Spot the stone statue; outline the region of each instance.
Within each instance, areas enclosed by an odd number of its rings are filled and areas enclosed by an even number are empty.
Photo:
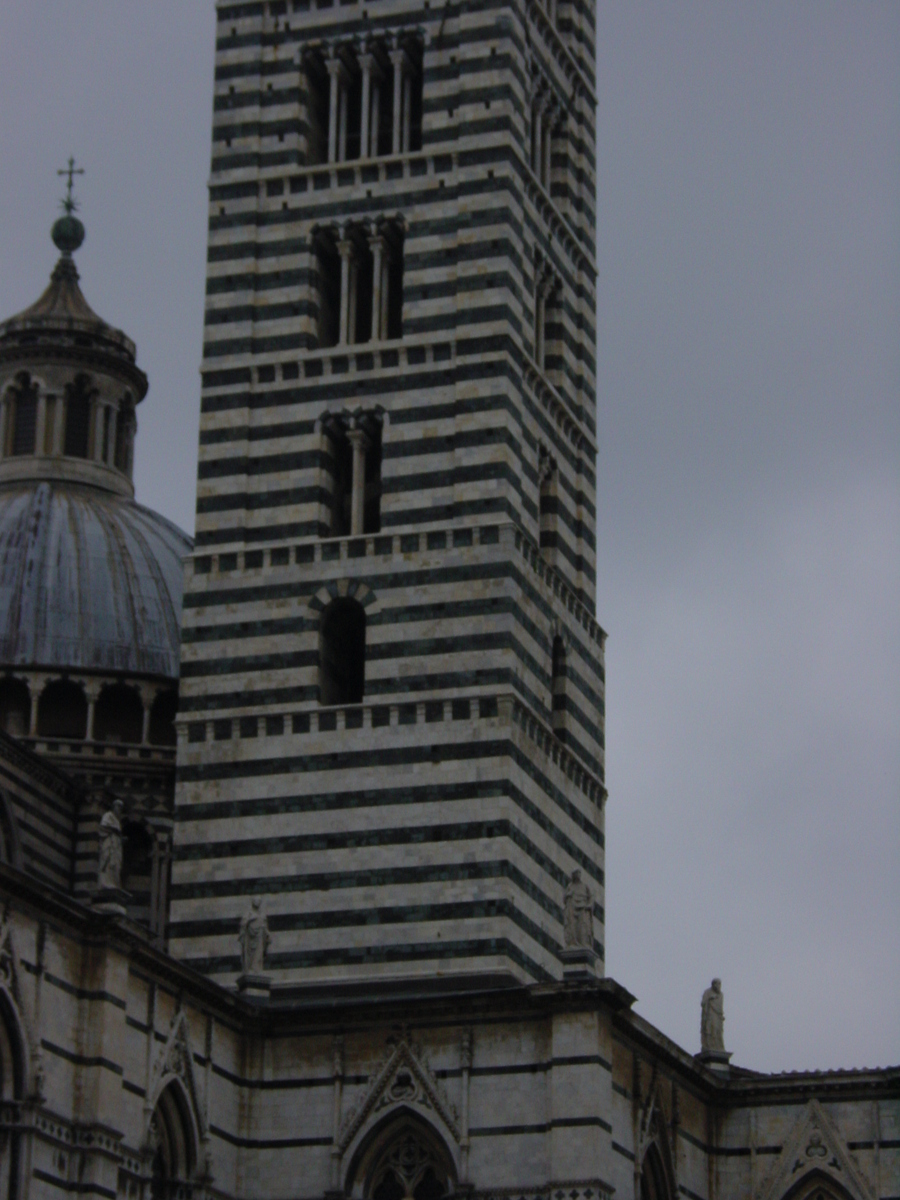
[[[720,979],[716,978],[712,980],[711,986],[704,991],[701,1004],[701,1053],[724,1053],[724,1020],[723,997]]]
[[[266,953],[269,945],[270,937],[266,915],[262,910],[262,898],[256,895],[252,901],[250,909],[241,920],[239,935],[243,974],[260,976],[264,974]]]
[[[580,869],[575,869],[566,888],[564,910],[564,937],[566,947],[593,948],[593,930],[592,893],[582,879]]]
[[[116,799],[110,809],[106,811],[100,821],[98,834],[99,838],[98,882],[99,890],[120,890],[123,858],[123,836],[121,820],[124,806],[121,800]]]

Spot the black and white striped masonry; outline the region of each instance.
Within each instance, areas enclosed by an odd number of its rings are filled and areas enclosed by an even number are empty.
[[[253,896],[263,896],[272,938],[267,965],[276,995],[321,985],[475,985],[560,978],[564,886],[577,867],[593,892],[595,950],[602,965],[604,914],[604,635],[594,616],[595,520],[594,11],[590,0],[405,0],[219,3],[196,540],[185,583],[170,947],[174,953],[227,985],[240,974],[237,927]]]

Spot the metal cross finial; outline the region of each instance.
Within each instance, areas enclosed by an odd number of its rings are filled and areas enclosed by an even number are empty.
[[[77,210],[77,203],[72,196],[73,184],[73,177],[76,175],[84,175],[84,169],[75,167],[75,157],[70,157],[67,167],[57,171],[58,176],[67,176],[67,193],[65,198],[62,202],[62,206],[68,215]]]

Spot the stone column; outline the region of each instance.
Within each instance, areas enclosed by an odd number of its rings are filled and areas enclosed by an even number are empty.
[[[339,334],[338,343],[343,346],[347,345],[349,329],[349,312],[350,266],[353,248],[352,243],[349,239],[341,238],[337,246],[341,260],[340,309]]]
[[[97,462],[101,461],[102,451],[102,417],[103,407],[96,396],[91,398],[90,409],[90,427],[91,439],[89,447],[89,458]]]
[[[329,76],[330,95],[329,104],[328,158],[329,164],[337,161],[338,108],[341,89],[340,85],[341,63],[337,58],[332,56],[327,59],[326,65]]]
[[[88,703],[87,722],[85,740],[91,742],[94,738],[94,724],[96,703],[99,697],[103,685],[99,681],[93,680],[85,680],[82,684]]]
[[[410,149],[411,111],[411,79],[408,71],[404,74],[403,87],[403,115],[402,148],[404,153],[408,153]]]
[[[373,81],[372,90],[370,130],[370,157],[376,157],[379,152],[380,110],[381,87],[380,82],[376,77]]]
[[[47,396],[42,389],[38,394],[37,403],[34,453],[37,455],[43,455],[45,450],[45,445],[47,418]]]
[[[360,158],[364,159],[370,156],[370,98],[373,68],[375,64],[374,54],[367,52],[360,55],[358,59],[361,70],[362,80],[361,114],[360,133]]]
[[[544,126],[541,169],[541,181],[549,194],[550,186],[551,153],[552,145],[553,121],[556,116],[554,105],[548,113],[547,119]]]
[[[380,341],[383,337],[383,329],[381,308],[382,300],[382,279],[384,248],[384,239],[379,233],[368,238],[373,258],[373,283],[371,340]]]
[[[351,509],[351,536],[361,535],[364,531],[365,477],[365,458],[368,447],[368,440],[363,430],[356,428],[348,431],[347,435],[352,447],[352,486]]]
[[[344,1038],[339,1035],[333,1041],[333,1077],[334,1081],[333,1098],[333,1131],[331,1157],[331,1190],[336,1193],[340,1187],[340,1153],[338,1141],[340,1131],[342,1112],[342,1080],[344,1068]]]
[[[469,1129],[469,1080],[472,1063],[472,1030],[466,1027],[462,1032],[460,1052],[461,1078],[460,1105],[460,1153],[461,1161],[460,1182],[464,1184],[468,1183]]]
[[[38,708],[40,696],[46,683],[46,679],[39,676],[33,676],[29,682],[30,704],[30,715],[28,737],[37,737],[38,715]]]
[[[348,343],[353,344],[357,341],[357,317],[359,265],[354,255],[351,261],[349,275],[349,298],[348,321]]]
[[[382,340],[387,340],[388,334],[389,269],[389,247],[385,246],[382,257],[380,295],[380,330]]]
[[[137,420],[133,410],[129,410],[125,443],[126,473],[129,479],[133,478],[134,456],[134,440],[137,428]]]
[[[339,91],[338,134],[338,145],[337,160],[343,163],[347,158],[347,135],[348,113],[348,90],[346,86],[346,81],[342,79]]]
[[[147,685],[139,685],[138,689],[142,704],[142,733],[141,744],[146,747],[149,743],[149,727],[153,700],[155,699],[157,692],[157,688]]]
[[[7,454],[9,435],[9,429],[11,404],[8,392],[7,392],[0,403],[0,457],[5,457]]]
[[[539,99],[535,102],[534,111],[533,124],[532,169],[536,175],[539,174],[541,158],[542,128],[543,102]]]
[[[403,70],[405,53],[401,48],[390,51],[390,58],[393,68],[393,119],[392,142],[392,153],[398,155],[401,151],[402,107],[403,86]]]
[[[544,366],[544,333],[545,311],[545,283],[542,278],[537,284],[535,299],[535,361],[542,370]]]
[[[115,405],[110,405],[108,411],[108,428],[107,443],[106,464],[110,467],[115,467],[116,436],[118,411]]]
[[[51,454],[55,456],[62,456],[64,448],[64,442],[66,411],[65,395],[61,393],[56,397],[54,408]]]

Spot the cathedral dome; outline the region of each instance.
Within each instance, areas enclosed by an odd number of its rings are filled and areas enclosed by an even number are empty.
[[[10,669],[30,667],[176,677],[179,669],[179,628],[182,592],[182,557],[189,552],[192,541],[168,520],[130,500],[77,484],[44,481],[0,486],[0,662]]]

